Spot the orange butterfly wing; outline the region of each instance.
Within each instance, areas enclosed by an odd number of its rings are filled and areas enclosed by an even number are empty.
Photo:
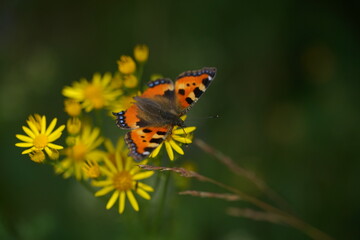
[[[119,128],[126,129],[136,129],[140,127],[144,127],[148,125],[147,122],[140,118],[139,117],[139,109],[137,105],[133,103],[126,111],[122,111],[117,113],[112,113],[116,118],[116,123]],[[174,86],[173,82],[169,79],[157,79],[159,80],[152,81],[147,84],[149,88],[144,91],[140,97],[145,98],[151,98],[157,95],[164,96],[173,94]]]
[[[199,70],[193,71],[188,71],[183,73],[179,75],[175,84],[175,93],[179,107],[184,115],[191,107],[200,97],[206,90],[212,81],[215,77],[216,73],[216,68],[207,68],[207,67]]]
[[[173,126],[166,126],[164,127],[146,127],[135,129],[127,133],[125,137],[125,141],[130,150],[129,155],[133,157],[135,160],[140,161],[145,158],[149,156],[153,150],[157,148],[166,138],[170,132]]]

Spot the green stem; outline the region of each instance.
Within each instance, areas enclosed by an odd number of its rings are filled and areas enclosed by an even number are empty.
[[[144,64],[143,63],[139,63],[138,65],[137,76],[136,76],[139,82],[139,86],[143,86],[142,77],[144,68]]]
[[[163,190],[159,204],[159,207],[156,220],[155,221],[155,228],[154,226],[155,233],[159,233],[161,229],[162,225],[162,221],[161,221],[164,217],[164,213],[166,202],[167,195],[168,191],[168,188],[170,180],[170,172],[165,172],[165,176],[163,186]]]
[[[101,112],[101,110],[96,110],[94,111],[95,113],[96,125],[101,129],[102,129],[103,123],[103,116]]]

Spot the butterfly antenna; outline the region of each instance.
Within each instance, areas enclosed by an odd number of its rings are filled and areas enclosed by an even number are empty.
[[[221,117],[217,114],[215,115],[206,117],[209,119],[215,118],[219,118]]]
[[[202,119],[200,120],[207,119],[211,119],[220,118],[220,115],[216,114],[217,115],[213,115],[205,117],[192,117],[195,119]]]
[[[182,125],[180,126],[183,131],[185,135],[184,137],[185,141],[184,140],[186,146],[187,145],[188,145],[186,142],[187,133],[185,129],[185,127],[186,126]]]

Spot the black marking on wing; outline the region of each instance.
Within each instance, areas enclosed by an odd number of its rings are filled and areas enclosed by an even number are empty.
[[[185,90],[183,89],[179,89],[178,92],[180,95],[185,95]]]
[[[186,102],[191,105],[194,101],[189,97],[185,98]]]
[[[168,132],[160,131],[155,132],[159,135],[166,135],[167,133]]]
[[[194,89],[194,93],[196,98],[198,98],[205,92],[201,90],[197,87],[197,88]]]
[[[204,78],[202,81],[202,82],[205,86],[207,88],[211,82],[208,78]]]
[[[156,147],[145,147],[144,150],[151,153],[155,148]]]
[[[159,144],[165,140],[162,138],[152,138],[150,141],[150,143],[155,143]]]
[[[166,90],[164,93],[164,97],[165,97],[169,99],[173,99],[174,97],[174,91],[172,90]]]

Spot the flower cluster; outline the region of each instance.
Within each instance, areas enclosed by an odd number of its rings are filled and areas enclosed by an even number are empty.
[[[122,55],[117,62],[119,68],[113,73],[95,73],[90,80],[83,78],[62,89],[62,93],[64,97],[64,110],[68,117],[67,123],[57,127],[57,118],[52,119],[48,126],[46,116],[36,114],[30,115],[26,122],[27,126],[22,127],[25,135],[19,134],[15,135],[21,142],[14,144],[18,147],[27,148],[21,153],[29,155],[30,159],[37,163],[48,163],[52,165],[56,173],[66,178],[72,177],[78,181],[88,181],[91,187],[98,188],[94,196],[99,197],[112,193],[106,205],[106,209],[110,209],[117,201],[119,214],[124,213],[126,198],[135,211],[139,211],[139,205],[134,193],[143,198],[149,200],[154,189],[142,181],[154,175],[154,171],[144,171],[137,167],[138,163],[128,156],[128,150],[124,143],[124,137],[125,131],[118,130],[119,137],[115,145],[112,139],[104,136],[105,128],[102,124],[104,118],[109,118],[109,113],[122,111],[127,109],[133,101],[133,97],[140,94],[140,90],[143,68],[149,56],[149,48],[145,45],[137,45],[134,49],[134,57]],[[176,153],[183,155],[182,144],[190,144],[192,140],[192,133],[196,127],[188,127],[182,128],[174,127],[164,142],[159,145],[151,154],[151,158],[159,158],[161,149],[164,145],[170,160],[175,160]],[[66,137],[61,139],[66,125]],[[158,77],[160,75],[154,75],[150,79]],[[61,140],[63,144],[54,143]],[[141,164],[148,163],[146,159]]]

